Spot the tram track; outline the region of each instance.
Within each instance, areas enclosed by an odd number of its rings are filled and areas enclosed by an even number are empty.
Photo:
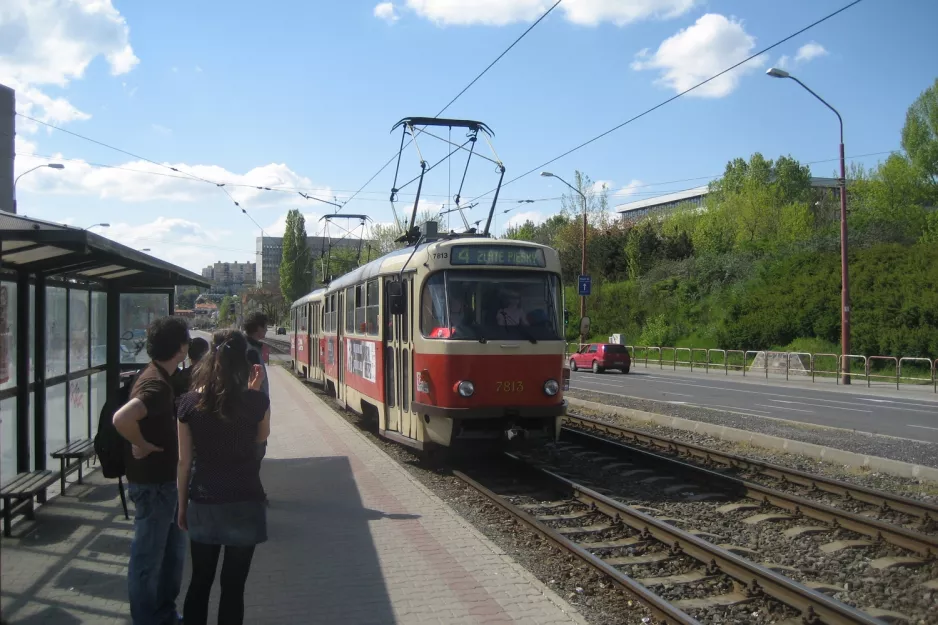
[[[564,431],[568,436],[588,433],[607,438],[629,449],[648,451],[667,460],[676,460],[705,469],[727,472],[744,479],[753,486],[753,493],[758,494],[758,486],[768,487],[772,494],[782,499],[788,493],[865,517],[877,519],[921,535],[938,533],[938,505],[824,476],[742,456],[578,415],[566,415]],[[895,543],[918,552],[927,557],[930,551],[932,556],[938,555],[938,537],[911,536],[909,532],[899,532],[922,544],[912,548],[905,540]],[[873,523],[868,531],[871,537],[883,526]]]
[[[577,555],[637,597],[663,623],[686,623],[711,621],[827,625],[873,625],[883,623],[875,617],[737,554],[732,545],[717,545],[705,539],[717,537],[709,532],[681,528],[677,519],[656,516],[654,508],[628,505],[568,474],[518,455],[506,454],[515,470],[505,470],[505,479],[488,476],[489,486],[463,472],[455,471],[456,476],[553,542]],[[672,572],[666,575],[648,575],[650,564],[668,563]],[[530,486],[536,482],[546,483],[556,492],[565,493],[559,500],[544,494],[544,489]],[[743,621],[738,620],[740,605],[747,611]],[[530,479],[519,481],[518,476],[523,474]]]
[[[920,531],[923,520],[930,519],[931,504],[816,476],[825,483],[825,493],[839,489],[893,502],[890,506],[904,505],[906,517],[917,520],[912,528],[887,522],[871,514],[861,514],[747,481],[730,474],[732,465],[726,463],[722,471],[691,464],[681,459],[636,448],[601,435],[607,429],[617,428],[597,421],[600,431],[565,428],[560,443],[527,454],[525,459],[625,505],[685,528],[706,542],[714,543],[742,558],[784,575],[807,587],[862,609],[870,616],[897,623],[938,623],[938,602],[933,601],[938,585],[938,536]],[[672,585],[700,582],[700,571],[674,569],[659,553],[652,561],[665,563],[651,577]],[[791,471],[768,463],[760,463],[764,471]],[[807,480],[812,475],[796,471],[798,479]],[[697,454],[705,453],[705,448],[696,447]]]

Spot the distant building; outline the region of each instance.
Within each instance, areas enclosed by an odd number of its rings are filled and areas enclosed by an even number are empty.
[[[678,208],[697,208],[704,209],[706,205],[706,197],[709,192],[709,186],[701,186],[695,188],[661,195],[618,205],[615,209],[623,220],[632,221],[637,221],[649,215],[662,215],[672,212]],[[811,186],[817,190],[828,191],[836,195],[836,191],[839,187],[839,180],[835,178],[827,178],[811,177]]]
[[[257,262],[256,283],[257,287],[271,287],[275,288],[279,286],[279,270],[283,254],[283,237],[256,237]],[[309,236],[306,243],[314,260],[320,259],[328,249],[330,239],[325,237]],[[343,239],[332,239],[332,247],[358,250],[360,245],[366,245],[355,238],[347,238]]]
[[[235,294],[252,287],[256,284],[256,264],[251,262],[242,263],[236,262],[223,262],[219,261],[208,267],[202,269],[202,277],[213,280],[214,284],[210,292],[217,293]]]

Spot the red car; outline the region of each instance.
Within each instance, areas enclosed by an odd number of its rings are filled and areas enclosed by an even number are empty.
[[[570,369],[575,371],[581,368],[591,368],[594,373],[600,373],[607,369],[617,369],[626,374],[630,371],[631,357],[625,345],[604,343],[584,345],[578,352],[571,355],[569,361]]]

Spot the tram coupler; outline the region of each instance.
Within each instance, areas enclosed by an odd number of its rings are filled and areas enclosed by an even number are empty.
[[[520,439],[524,439],[526,436],[526,430],[522,429],[515,425],[514,425],[505,431],[506,436],[508,441],[512,441],[517,438]]]

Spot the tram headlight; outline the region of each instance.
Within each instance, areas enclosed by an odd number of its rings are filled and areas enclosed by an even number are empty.
[[[463,397],[470,397],[475,393],[475,388],[473,382],[465,380],[466,381],[461,381],[456,384],[456,390],[459,395]]]
[[[554,379],[550,379],[545,382],[543,388],[546,395],[551,396],[556,395],[559,391],[560,387],[558,382]]]

